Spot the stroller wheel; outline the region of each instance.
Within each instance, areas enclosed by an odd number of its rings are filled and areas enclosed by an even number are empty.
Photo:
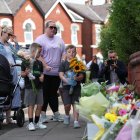
[[[19,109],[18,110],[16,116],[17,125],[20,127],[23,127],[25,120],[24,112],[21,108]]]
[[[2,123],[4,122],[0,121],[0,131],[2,128]]]
[[[1,118],[0,119],[0,131],[2,128],[3,120],[5,119]]]

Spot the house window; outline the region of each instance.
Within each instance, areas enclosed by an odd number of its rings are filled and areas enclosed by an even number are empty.
[[[71,40],[72,44],[77,45],[78,43],[78,34],[79,26],[75,24],[72,24],[71,27]]]
[[[101,29],[101,25],[97,25],[96,23],[95,27],[96,33],[96,43],[97,47],[100,42],[100,35]]]
[[[57,34],[55,34],[61,38],[62,38],[62,33],[64,30],[64,28],[62,24],[58,21],[57,23],[56,21],[57,30]]]
[[[11,20],[7,18],[4,18],[0,20],[0,25],[3,26],[4,25],[12,27],[12,21]]]
[[[32,43],[33,41],[33,36],[32,27],[30,23],[27,23],[25,26],[24,36],[26,44],[27,43]]]
[[[25,20],[23,24],[24,34],[24,39],[26,44],[31,44],[33,41],[33,30],[37,29],[36,28],[35,23],[30,19],[26,19],[28,20]]]
[[[62,37],[61,30],[59,26],[57,24],[57,34],[56,35],[60,37]]]

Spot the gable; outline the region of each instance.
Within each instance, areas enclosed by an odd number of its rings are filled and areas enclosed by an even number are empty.
[[[9,8],[7,4],[4,0],[0,0],[0,14],[12,14],[12,12]]]

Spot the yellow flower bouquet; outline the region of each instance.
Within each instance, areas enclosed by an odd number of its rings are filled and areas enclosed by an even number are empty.
[[[76,73],[81,72],[86,70],[86,66],[84,65],[82,61],[80,61],[76,58],[74,58],[70,60],[70,68]]]
[[[80,61],[76,58],[74,58],[70,60],[70,67],[69,65],[70,69],[67,73],[66,79],[67,78],[69,78],[69,84],[71,85],[69,93],[71,95],[73,93],[73,89],[74,87],[77,83],[74,79],[75,76],[80,72],[82,72],[86,70],[86,68],[82,61]]]

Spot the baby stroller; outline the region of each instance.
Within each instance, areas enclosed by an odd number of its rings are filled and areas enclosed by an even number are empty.
[[[4,56],[0,54],[0,129],[2,128],[2,124],[4,119],[8,119],[7,118],[5,114],[6,111],[10,109],[11,109],[12,101],[12,99],[14,95],[16,89],[18,85],[19,81],[21,77],[18,80],[17,84],[14,86],[12,83],[12,75],[10,73],[10,66],[8,61]],[[21,127],[24,125],[25,119],[24,113],[23,109],[19,107],[20,108],[16,108],[12,111],[14,111],[14,114],[8,118],[13,118],[11,119],[16,120],[18,126]]]

